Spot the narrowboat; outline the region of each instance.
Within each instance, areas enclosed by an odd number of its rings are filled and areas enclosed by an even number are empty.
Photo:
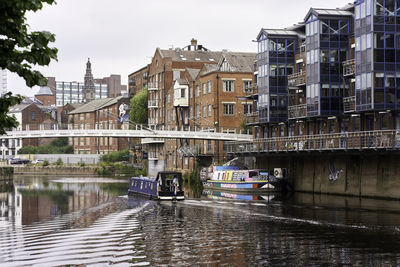
[[[218,190],[235,191],[245,191],[249,192],[268,191],[280,191],[285,190],[286,186],[286,181],[283,179],[279,179],[272,175],[268,171],[256,170],[241,170],[236,166],[214,166],[212,176],[210,180],[208,180],[204,183],[204,187]]]
[[[128,195],[134,193],[143,195],[148,196],[153,199],[162,200],[183,200],[184,198],[183,183],[182,174],[178,172],[159,172],[155,178],[143,177],[132,177],[130,180],[130,186],[128,191]]]

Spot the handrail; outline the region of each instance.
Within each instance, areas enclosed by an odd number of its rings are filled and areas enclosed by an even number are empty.
[[[331,151],[340,150],[344,151],[351,150],[366,150],[389,149],[400,149],[400,131],[392,130],[382,130],[378,131],[348,132],[341,133],[314,135],[270,138],[262,139],[257,139],[252,142],[228,142],[228,153],[240,154],[243,153],[268,153],[272,152],[309,151]]]

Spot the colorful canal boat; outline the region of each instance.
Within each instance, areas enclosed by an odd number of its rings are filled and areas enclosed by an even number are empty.
[[[182,174],[178,172],[159,172],[156,178],[140,177],[132,177],[130,180],[130,186],[127,194],[133,193],[148,196],[153,199],[162,200],[183,200],[184,198],[183,183]]]
[[[204,183],[204,187],[209,188],[220,190],[235,191],[246,191],[250,192],[265,191],[280,191],[286,188],[286,181],[283,179],[279,179],[272,175],[268,171],[256,170],[241,170],[236,166],[214,166],[212,175],[211,179]]]

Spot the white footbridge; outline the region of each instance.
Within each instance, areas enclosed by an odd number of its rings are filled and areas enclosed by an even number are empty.
[[[136,125],[132,128],[127,125],[121,129],[109,129],[113,127],[109,127],[106,129],[100,129],[103,127],[88,127],[88,125],[83,125],[78,129],[70,125],[65,129],[61,129],[55,124],[53,125],[34,125],[34,127],[27,127],[26,125],[24,130],[18,129],[7,131],[6,134],[1,136],[0,139],[36,138],[74,137],[103,137],[126,138],[152,138],[175,139],[188,139],[207,140],[230,141],[253,141],[253,136],[248,133],[243,133],[240,131],[221,128],[218,130],[214,128],[188,127],[156,126]],[[30,130],[30,128],[34,129],[36,130]]]

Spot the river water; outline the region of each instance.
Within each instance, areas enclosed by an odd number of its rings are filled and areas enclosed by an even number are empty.
[[[15,176],[14,188],[0,194],[0,266],[62,266],[66,265],[95,266],[115,265],[120,266],[400,266],[400,202],[297,193],[287,196],[268,194],[261,196],[239,195],[206,190],[201,196],[187,188],[187,200],[179,202],[159,202],[136,196],[127,197],[126,193],[128,185],[125,179]]]

